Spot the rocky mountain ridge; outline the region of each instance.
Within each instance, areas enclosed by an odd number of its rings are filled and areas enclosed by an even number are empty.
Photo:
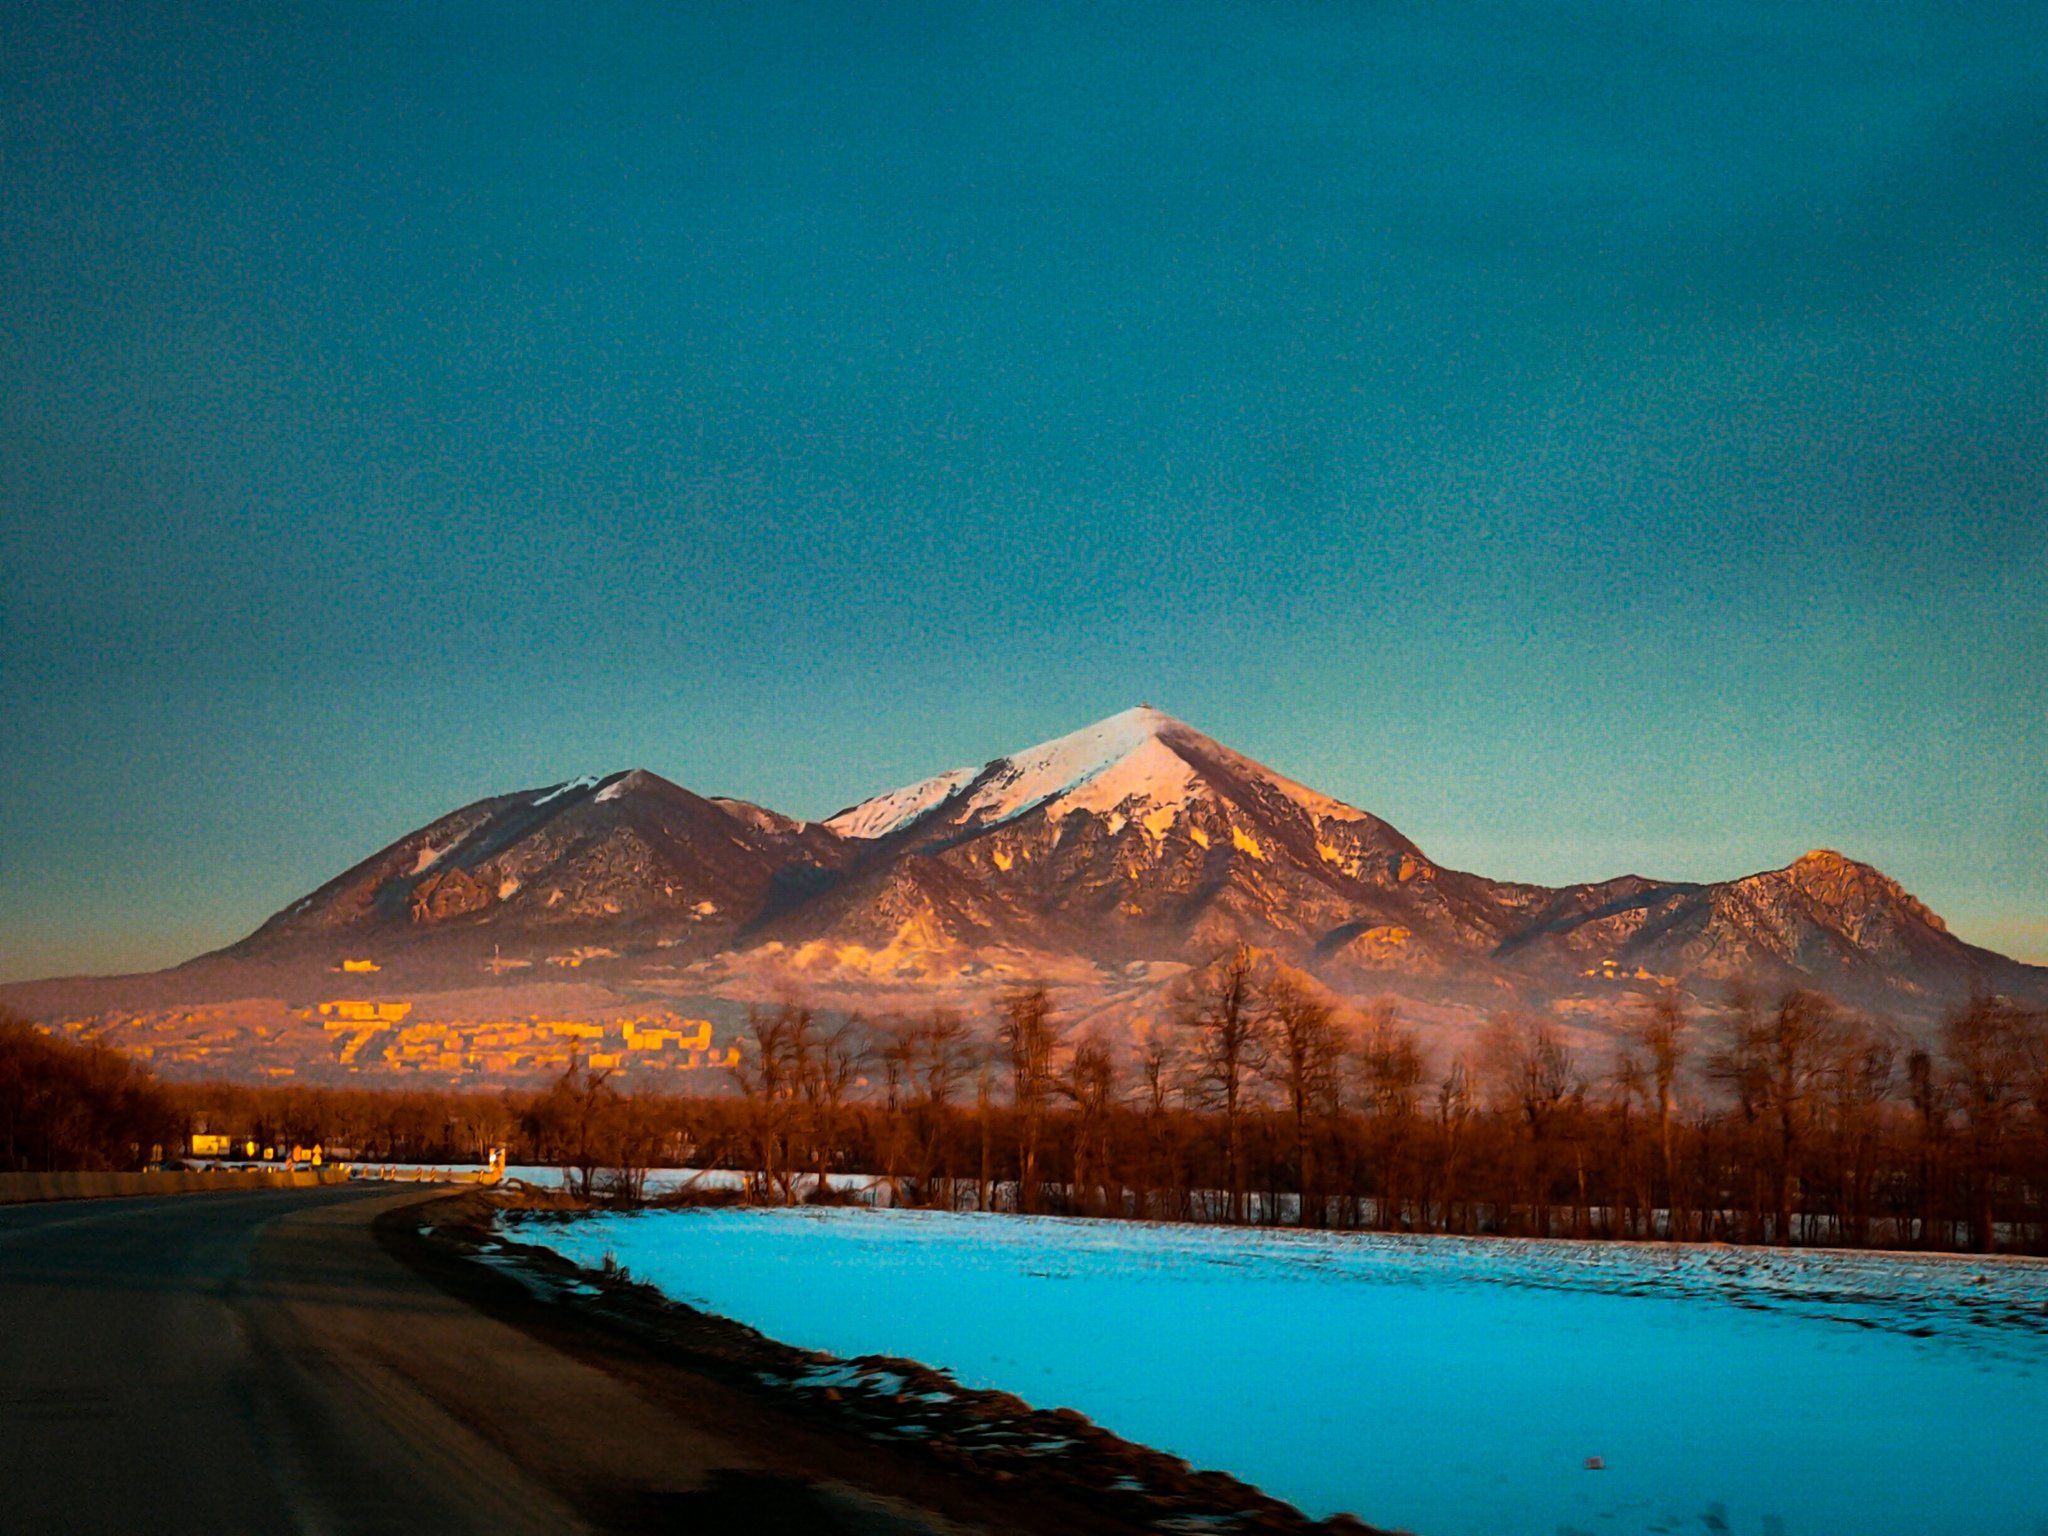
[[[659,955],[670,967],[762,950],[860,970],[873,981],[911,985],[991,952],[1074,958],[1110,972],[1161,962],[1198,965],[1239,943],[1270,949],[1342,990],[1431,992],[1473,1000],[1505,993],[1550,997],[1623,983],[1811,985],[1862,1005],[1929,1009],[1979,989],[2048,998],[2048,972],[1963,943],[1931,911],[1875,868],[1821,849],[1778,869],[1711,884],[1630,876],[1553,889],[1444,868],[1384,820],[1289,780],[1158,711],[1139,707],[1025,751],[936,775],[809,824],[743,801],[704,798],[641,769],[478,801],[415,831],[329,882],[208,962],[336,965],[359,950],[396,965],[432,960],[500,967]]]

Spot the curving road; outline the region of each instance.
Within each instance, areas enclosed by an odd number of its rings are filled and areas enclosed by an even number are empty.
[[[371,1231],[374,1216],[436,1193],[350,1186],[0,1207],[0,1531],[234,1536],[238,1533],[677,1531],[696,1533],[886,1533],[1089,1528],[991,1504],[961,1479],[958,1489],[873,1445],[838,1442],[698,1379],[549,1335],[549,1325],[490,1315],[425,1280]]]
[[[0,1489],[0,1526],[16,1531],[153,1532],[551,1531],[577,1528],[573,1515],[445,1415],[403,1411],[372,1353],[333,1347],[334,1323],[451,1306],[394,1265],[368,1265],[374,1244],[334,1244],[336,1232],[367,1235],[366,1217],[392,1200],[386,1191],[345,1187],[0,1207]],[[335,1281],[368,1278],[370,1285],[343,1300]]]

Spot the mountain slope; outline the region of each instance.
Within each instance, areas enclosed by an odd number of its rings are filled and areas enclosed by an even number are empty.
[[[1104,961],[1199,956],[1239,941],[1345,960],[1352,933],[1385,930],[1372,957],[1439,974],[1455,956],[1480,954],[1503,936],[1502,915],[1516,904],[1510,889],[1438,868],[1387,822],[1284,778],[1156,710],[1138,708],[974,770],[960,769],[851,807],[825,825],[874,842],[859,864],[916,856],[934,861],[988,893],[1008,920],[1001,925]]]
[[[1541,955],[1566,964],[1612,958],[1623,968],[1700,981],[1746,981],[1762,986],[1809,985],[1878,1005],[1902,995],[1960,996],[1978,990],[2039,994],[2048,972],[1965,943],[1950,934],[1944,921],[1879,870],[1829,850],[1814,850],[1787,867],[1713,884],[1659,884],[1635,878],[1564,892],[1506,949],[1529,960]]]
[[[840,858],[845,843],[837,835],[740,801],[709,801],[642,769],[481,800],[400,839],[274,917],[224,954],[240,959],[269,957],[292,950],[325,952],[351,944],[542,947],[582,931],[637,942],[692,940],[700,948],[729,940],[741,925],[774,903],[788,871]]]

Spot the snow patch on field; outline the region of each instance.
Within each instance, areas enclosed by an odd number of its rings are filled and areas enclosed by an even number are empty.
[[[916,1212],[798,1210],[649,1213],[520,1226],[518,1234],[594,1267],[606,1252],[672,1295],[806,1348],[923,1360],[972,1385],[1016,1392],[1040,1407],[1073,1406],[1122,1435],[1234,1473],[1317,1514],[1348,1508],[1370,1522],[1438,1536],[1559,1532],[1949,1532],[2034,1536],[2048,1512],[2048,1466],[2036,1444],[2048,1411],[2048,1264],[1860,1254],[1343,1235]]]

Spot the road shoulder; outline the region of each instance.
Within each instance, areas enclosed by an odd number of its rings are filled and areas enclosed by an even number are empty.
[[[1067,1409],[1035,1410],[1009,1394],[968,1389],[915,1362],[871,1358],[846,1362],[780,1344],[753,1329],[672,1302],[650,1287],[578,1269],[550,1251],[511,1242],[495,1228],[501,1196],[474,1191],[379,1220],[376,1233],[387,1249],[452,1295],[537,1340],[630,1383],[641,1395],[702,1430],[735,1434],[760,1468],[777,1475],[820,1478],[978,1529],[1024,1532],[1120,1533],[1192,1529],[1308,1533],[1369,1531],[1347,1515],[1319,1522],[1223,1473],[1195,1471],[1177,1458],[1125,1441]]]
[[[415,1462],[438,1502],[463,1506],[472,1513],[452,1530],[673,1532],[822,1536],[1028,1536],[1053,1531],[1112,1536],[1135,1528],[1027,1490],[990,1487],[902,1451],[811,1423],[542,1302],[516,1281],[452,1254],[421,1232],[434,1197],[408,1193],[306,1209],[273,1222],[258,1241],[244,1307],[267,1352],[321,1378],[306,1403],[347,1403],[353,1413],[296,1414],[279,1404],[278,1419],[340,1464],[379,1451]],[[283,1458],[317,1477],[321,1457],[285,1444]]]

